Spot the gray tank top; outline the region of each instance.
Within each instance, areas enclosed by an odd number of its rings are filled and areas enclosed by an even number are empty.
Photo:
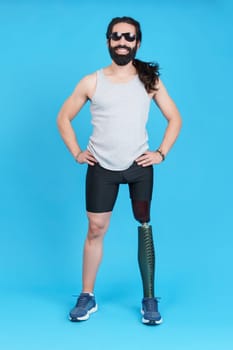
[[[137,75],[126,83],[115,83],[111,82],[101,69],[97,73],[97,83],[95,92],[91,102],[90,108],[92,116],[93,132],[89,140],[87,149],[95,156],[101,167],[111,170],[124,170],[130,167],[136,158],[148,150],[148,137],[146,129],[151,99]]]

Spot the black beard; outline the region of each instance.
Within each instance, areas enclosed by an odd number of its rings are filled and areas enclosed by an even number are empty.
[[[122,66],[126,65],[135,58],[137,49],[137,45],[133,48],[128,47],[124,45],[119,45],[115,47],[111,47],[109,44],[109,52],[112,59],[117,65]],[[119,48],[124,48],[128,50],[128,53],[126,54],[117,54],[116,51]]]

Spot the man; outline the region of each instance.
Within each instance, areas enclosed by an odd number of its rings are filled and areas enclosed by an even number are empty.
[[[66,100],[59,113],[57,122],[62,138],[75,159],[80,164],[88,164],[86,179],[86,206],[89,225],[84,248],[83,265],[82,290],[75,306],[70,312],[69,316],[71,321],[78,321],[87,320],[90,314],[97,311],[97,305],[95,300],[94,291],[95,280],[102,256],[103,239],[108,227],[120,184],[128,184],[134,217],[140,224],[138,231],[138,259],[143,287],[142,311],[144,324],[154,325],[162,323],[162,318],[158,310],[158,302],[154,294],[155,255],[152,232],[152,228],[149,224],[153,182],[153,165],[161,164],[174,143],[179,133],[181,126],[181,117],[175,104],[169,96],[162,82],[159,78],[158,65],[137,60],[135,56],[141,42],[141,34],[140,23],[129,17],[116,17],[110,23],[107,30],[107,43],[112,61],[110,65],[96,72],[85,77],[79,82],[71,96]],[[156,151],[149,150],[146,126],[151,99],[155,101],[168,123],[162,142]],[[93,131],[86,150],[81,150],[71,123],[73,119],[88,100],[91,105]]]

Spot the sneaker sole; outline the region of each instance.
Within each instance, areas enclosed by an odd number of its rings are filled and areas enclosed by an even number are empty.
[[[151,320],[145,319],[143,316],[142,321],[142,323],[148,325],[160,325],[163,321],[163,319],[161,318],[158,320]],[[142,309],[141,311],[142,315],[144,315],[144,311]]]
[[[98,310],[98,306],[96,303],[96,306],[89,310],[86,315],[85,315],[81,317],[75,317],[77,318],[71,317],[69,315],[69,320],[73,322],[75,322],[84,321],[89,319],[90,315],[91,314],[97,311]]]

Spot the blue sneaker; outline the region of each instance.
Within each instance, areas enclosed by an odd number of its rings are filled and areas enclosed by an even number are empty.
[[[147,298],[143,298],[142,303],[142,308],[141,312],[143,316],[142,321],[144,324],[151,325],[158,325],[162,323],[162,318],[158,310],[158,300],[155,298],[151,298],[145,297]]]
[[[91,293],[81,293],[77,300],[77,302],[74,308],[70,311],[69,316],[70,321],[76,322],[79,321],[83,321],[88,319],[90,314],[96,312],[98,308],[97,304],[96,303],[94,295]]]

